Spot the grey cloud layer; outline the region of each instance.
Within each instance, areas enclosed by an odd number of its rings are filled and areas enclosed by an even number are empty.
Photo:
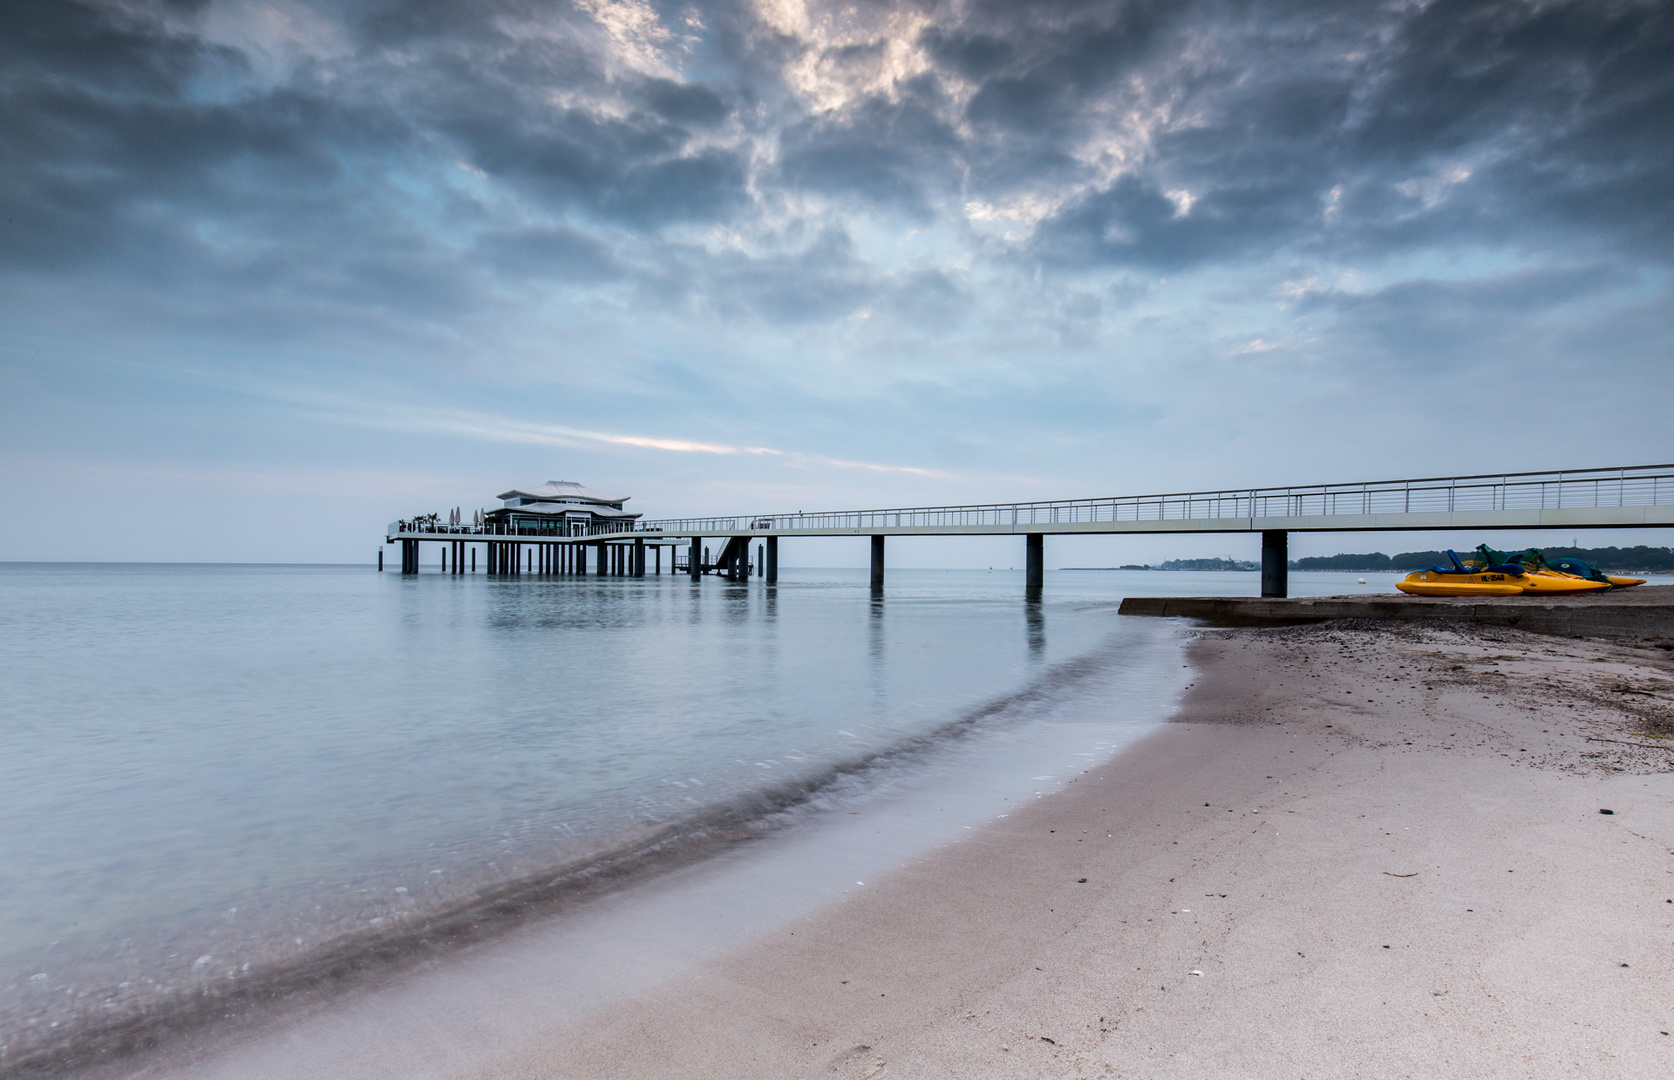
[[[966,288],[949,265],[867,263],[850,240],[858,219],[950,228],[965,258],[1001,269],[1036,263],[1066,273],[1215,266],[1289,251],[1352,258],[1457,245],[1664,264],[1674,247],[1674,17],[1668,4],[1620,0],[1436,2],[1425,5],[1317,3],[980,3],[872,5],[797,29],[766,24],[744,3],[650,5],[658,30],[623,40],[605,4],[392,2],[318,7],[337,44],[284,64],[276,81],[252,46],[215,40],[204,3],[19,3],[0,15],[0,210],[6,221],[0,262],[24,273],[85,272],[223,283],[364,305],[467,306],[497,278],[597,285],[633,280],[645,295],[791,321],[837,318],[912,292],[950,319]],[[821,70],[836,90],[822,102],[797,78]],[[711,229],[747,242],[716,250],[693,239]]]

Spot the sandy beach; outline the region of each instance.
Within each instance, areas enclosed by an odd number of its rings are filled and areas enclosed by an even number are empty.
[[[1674,1074],[1674,746],[1674,653],[1660,643],[1565,639],[1487,628],[1331,624],[1285,629],[1204,631],[1188,650],[1197,675],[1174,721],[1055,795],[1038,801],[820,911],[580,1024],[538,1036],[468,1074],[486,1080],[580,1077],[1179,1077],[1492,1076],[1661,1077]]]

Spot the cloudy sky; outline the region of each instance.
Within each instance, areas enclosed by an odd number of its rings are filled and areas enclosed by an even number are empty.
[[[369,559],[385,522],[417,511],[487,505],[502,488],[567,478],[626,493],[650,516],[1023,499],[1667,461],[1674,372],[1674,5],[1631,0],[1355,3],[674,0],[8,0],[0,5],[0,558]],[[1193,552],[1129,547],[1119,560]],[[42,528],[119,521],[118,531]]]

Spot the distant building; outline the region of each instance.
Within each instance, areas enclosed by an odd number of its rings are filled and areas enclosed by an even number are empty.
[[[567,481],[551,481],[529,490],[511,490],[498,495],[503,505],[486,513],[486,521],[516,527],[555,528],[564,535],[584,535],[606,526],[616,529],[627,529],[642,514],[623,510],[623,505],[630,497],[601,494],[579,483]]]

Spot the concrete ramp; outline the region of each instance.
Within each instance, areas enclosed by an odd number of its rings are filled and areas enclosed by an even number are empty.
[[[1130,597],[1123,600],[1119,614],[1192,618],[1222,626],[1292,625],[1347,618],[1401,621],[1466,621],[1565,636],[1633,636],[1674,638],[1674,586],[1646,586],[1564,598],[1544,597],[1419,597],[1403,595],[1365,595],[1301,598],[1189,597]]]

